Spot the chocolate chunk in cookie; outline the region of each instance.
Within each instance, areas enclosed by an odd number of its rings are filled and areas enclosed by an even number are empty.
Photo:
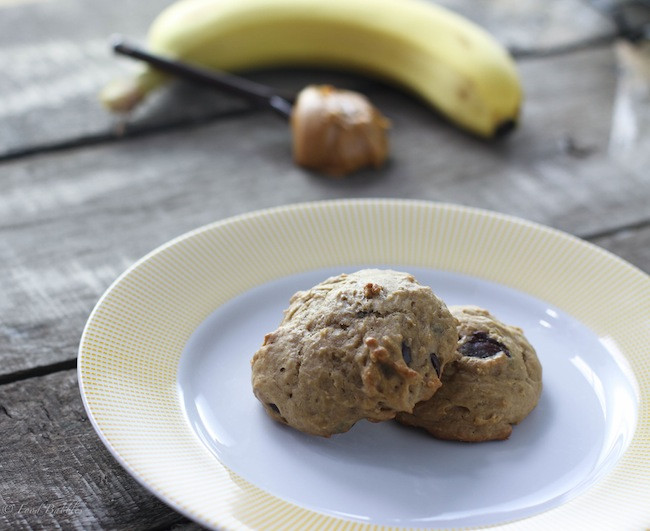
[[[459,322],[459,339],[456,359],[447,365],[442,375],[442,388],[430,399],[417,404],[412,413],[399,413],[396,419],[405,424],[424,428],[437,438],[474,442],[509,438],[512,431],[512,426],[522,421],[537,404],[542,388],[542,369],[534,349],[526,339],[521,329],[501,323],[486,310],[473,306],[453,306],[449,308]]]
[[[495,356],[501,352],[505,353],[509,358],[511,356],[506,346],[490,336],[485,332],[480,331],[468,336],[465,342],[459,346],[458,351],[463,356],[479,358],[487,358]]]

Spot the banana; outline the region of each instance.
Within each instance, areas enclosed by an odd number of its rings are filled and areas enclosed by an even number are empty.
[[[522,88],[514,62],[506,50],[488,33],[470,21],[440,6],[421,0],[179,0],[161,12],[151,25],[148,36],[148,47],[152,52],[206,67],[228,71],[281,66],[319,66],[348,70],[369,75],[399,86],[414,94],[461,128],[482,137],[498,136],[513,128],[517,121],[522,100]],[[110,83],[100,96],[104,104],[113,111],[129,111],[150,92],[164,83],[168,77],[152,68],[146,66],[135,77]]]

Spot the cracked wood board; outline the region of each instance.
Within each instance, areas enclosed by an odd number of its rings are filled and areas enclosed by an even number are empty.
[[[140,530],[169,527],[188,521],[164,504],[144,489],[120,467],[101,442],[87,419],[78,390],[76,371],[68,370],[12,384],[0,385],[0,436],[3,446],[3,458],[0,464],[0,470],[3,480],[0,484],[0,529],[121,529]]]

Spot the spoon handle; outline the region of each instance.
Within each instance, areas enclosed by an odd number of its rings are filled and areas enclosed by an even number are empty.
[[[275,92],[271,87],[261,84],[227,73],[205,69],[173,59],[164,58],[137,47],[129,43],[120,35],[112,37],[111,44],[113,49],[116,53],[141,60],[166,73],[202,84],[235,95],[244,97],[256,104],[269,107],[285,118],[289,118],[292,110],[292,103]]]

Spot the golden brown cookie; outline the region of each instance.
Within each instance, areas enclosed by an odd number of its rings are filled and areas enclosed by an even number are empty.
[[[251,362],[253,391],[271,417],[304,432],[324,436],[347,431],[359,420],[381,421],[394,418],[398,411],[411,411],[417,402],[430,398],[440,385],[439,373],[453,357],[457,340],[457,324],[445,305],[428,287],[421,285],[409,274],[389,270],[367,269],[330,278],[308,290],[296,293],[292,298],[278,329],[265,337],[263,345],[255,354]]]
[[[424,428],[437,438],[475,442],[508,438],[512,431],[512,426],[522,421],[537,404],[542,388],[542,368],[534,349],[526,339],[521,329],[501,323],[486,310],[473,306],[453,306],[449,308],[459,322],[459,339],[456,359],[446,367],[442,375],[442,387],[432,398],[416,405],[412,414],[400,413],[397,418],[401,423]]]

